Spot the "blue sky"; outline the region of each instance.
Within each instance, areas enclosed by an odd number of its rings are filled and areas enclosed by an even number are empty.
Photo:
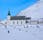
[[[32,5],[38,1],[36,0],[0,0],[0,19],[5,19],[7,16],[8,10],[12,11],[11,12],[12,17],[13,16],[20,12],[22,10]]]

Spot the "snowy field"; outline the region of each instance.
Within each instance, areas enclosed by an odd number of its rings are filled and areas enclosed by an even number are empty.
[[[10,26],[9,25],[6,29],[4,26],[0,25],[0,40],[43,40],[43,25],[38,25],[40,26],[34,25],[28,25],[28,27],[23,25]],[[9,32],[8,33],[8,31],[9,31]]]

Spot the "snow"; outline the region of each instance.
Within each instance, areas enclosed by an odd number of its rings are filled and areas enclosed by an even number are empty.
[[[7,29],[2,26],[0,28],[0,40],[43,40],[43,29],[42,25],[38,25],[40,26],[38,27],[35,25],[30,26],[32,25],[28,25],[28,29],[26,26],[25,29],[23,25],[18,25],[20,26],[16,25],[16,26],[12,27],[14,26],[10,27],[12,26],[7,27]],[[9,34],[8,32],[9,30]]]

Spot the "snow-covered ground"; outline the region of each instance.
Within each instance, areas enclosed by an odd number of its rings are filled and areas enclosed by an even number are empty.
[[[6,30],[6,28],[3,27],[5,26],[1,26],[0,29],[0,40],[43,40],[43,25],[39,25],[38,27],[35,25],[30,26],[32,25],[28,25],[28,27],[24,27],[24,25],[17,25],[15,26],[8,26]],[[8,33],[8,31],[9,31],[9,32]]]

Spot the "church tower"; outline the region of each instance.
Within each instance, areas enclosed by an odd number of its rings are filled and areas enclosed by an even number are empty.
[[[8,11],[7,20],[10,20],[11,14],[10,15],[10,10]]]

